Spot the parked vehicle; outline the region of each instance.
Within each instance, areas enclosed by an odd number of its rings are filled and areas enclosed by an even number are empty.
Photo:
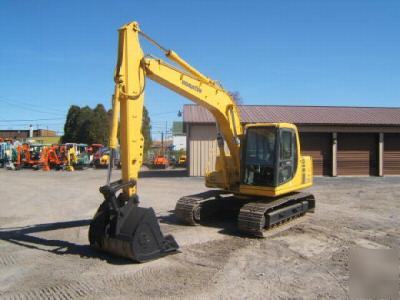
[[[178,161],[176,162],[176,166],[179,167],[186,167],[186,163],[187,159],[186,155],[180,155]]]
[[[158,169],[164,169],[168,168],[170,164],[169,160],[166,156],[162,155],[156,155],[153,160],[153,162],[152,167]]]

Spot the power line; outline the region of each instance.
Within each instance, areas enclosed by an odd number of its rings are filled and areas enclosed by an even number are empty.
[[[2,97],[0,100],[0,101],[9,103],[15,105],[16,103],[21,105],[30,107],[33,106],[38,108],[41,109],[42,107],[43,106],[32,103],[34,101],[29,102],[19,101],[21,100],[15,101],[17,100],[6,99]],[[50,110],[64,113],[67,111],[65,110],[64,110],[52,107],[49,107],[48,110]]]
[[[176,110],[174,111],[165,112],[153,114],[149,113],[150,118],[153,118],[151,117],[156,116],[168,114],[172,114],[172,113],[176,114],[178,113]]]
[[[66,118],[43,118],[39,119],[1,119],[0,122],[31,122],[42,121],[59,120],[63,120]]]
[[[0,124],[0,128],[4,128],[1,130],[28,130],[27,127],[28,129],[30,125],[37,127],[43,127],[41,128],[48,127],[55,127],[59,128],[64,126],[64,123],[25,123],[17,124],[13,123],[15,124]]]
[[[0,99],[0,102],[3,102],[8,104],[11,105],[18,107],[27,111],[31,111],[41,113],[49,114],[53,115],[57,115],[61,116],[61,114],[56,114],[53,112],[45,111],[37,109],[31,108],[33,107],[28,107],[24,105],[22,105],[9,101],[2,99]]]

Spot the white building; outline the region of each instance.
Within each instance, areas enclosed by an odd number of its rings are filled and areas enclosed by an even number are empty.
[[[178,136],[173,136],[173,149],[176,150],[182,150],[186,151],[186,136],[182,135],[176,135]]]
[[[172,130],[173,142],[173,149],[176,151],[182,150],[186,151],[187,146],[186,145],[186,135],[183,130],[183,122],[173,122]]]

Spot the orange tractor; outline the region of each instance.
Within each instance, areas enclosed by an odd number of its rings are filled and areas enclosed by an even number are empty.
[[[49,147],[39,144],[31,144],[25,143],[16,147],[16,160],[14,164],[16,169],[25,168],[23,167],[32,168],[38,171],[41,167],[44,170],[49,170],[48,157],[49,151]]]
[[[169,161],[167,157],[163,155],[159,154],[160,155],[156,155],[153,160],[152,167],[158,169],[165,169],[169,167]]]
[[[66,164],[67,162],[67,150],[65,145],[53,145],[50,147],[48,147],[44,156],[47,156],[47,163],[51,169],[61,170]]]

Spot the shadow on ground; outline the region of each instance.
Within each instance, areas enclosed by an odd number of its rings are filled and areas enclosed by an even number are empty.
[[[26,248],[42,251],[58,255],[77,255],[83,258],[94,258],[103,260],[115,265],[132,264],[131,260],[111,255],[111,254],[102,252],[92,248],[88,244],[82,245],[64,240],[56,239],[50,239],[38,236],[39,234],[44,232],[88,226],[92,220],[89,219],[39,224],[29,226],[8,228],[0,228],[0,240],[2,240]],[[208,227],[218,228],[220,233],[233,236],[243,236],[236,226],[237,213],[229,211],[217,215],[209,216],[203,219],[199,224]],[[172,225],[188,226],[181,223],[174,214],[174,211],[170,211],[169,215],[158,217],[160,223]]]
[[[140,171],[139,174],[139,178],[148,178],[153,177],[157,178],[168,177],[187,177],[188,175],[188,173],[186,169],[169,169],[167,170],[152,170]]]
[[[36,236],[34,235],[42,232],[79,227],[88,226],[91,220],[85,219],[86,220],[81,220],[61,222],[38,224],[30,226],[13,228],[0,228],[0,239],[23,247],[47,252],[59,255],[77,255],[84,258],[97,258],[108,262],[108,263],[120,265],[125,264],[132,264],[131,260],[113,256],[109,254],[97,251],[88,245],[81,245],[63,240],[53,239],[48,239]]]
[[[198,225],[206,227],[215,228],[219,229],[218,233],[231,236],[246,237],[251,238],[251,237],[241,232],[237,227],[238,211],[227,210],[216,214],[204,217],[202,219],[198,224]],[[173,210],[171,210],[169,215],[159,216],[158,219],[161,224],[165,224],[192,228],[196,226],[183,224],[175,215]]]

